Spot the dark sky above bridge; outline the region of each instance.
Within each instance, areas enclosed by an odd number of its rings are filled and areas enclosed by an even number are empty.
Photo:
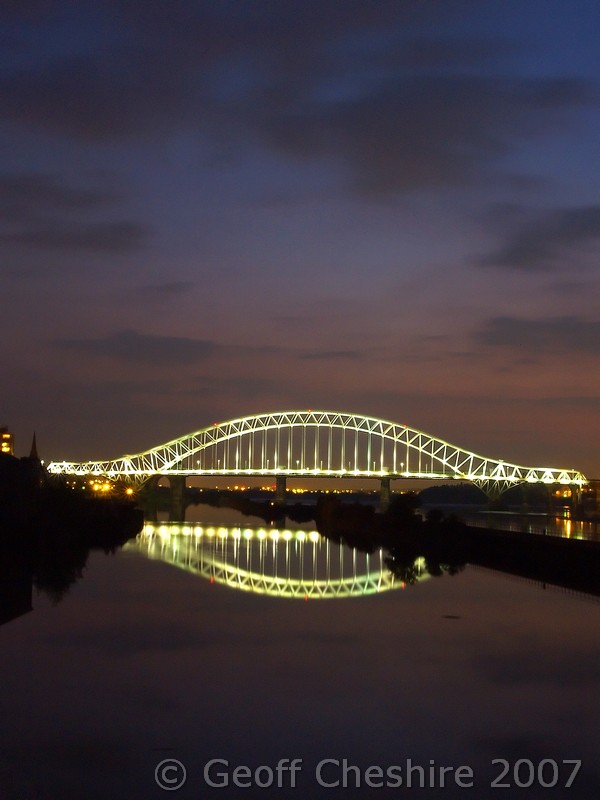
[[[96,458],[138,451],[224,418],[272,410],[322,407],[390,418],[490,456],[525,463],[571,466],[598,474],[600,315],[598,258],[600,238],[599,6],[595,0],[447,0],[301,0],[211,1],[103,0],[5,0],[1,5],[0,160],[2,330],[0,422],[13,428],[22,454],[35,427],[43,457]]]

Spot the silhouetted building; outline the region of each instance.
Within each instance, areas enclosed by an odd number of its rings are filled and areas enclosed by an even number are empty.
[[[33,436],[30,454],[28,457],[24,457],[20,459],[22,471],[24,477],[30,486],[38,488],[43,485],[46,479],[46,472],[42,463],[38,455],[36,437],[35,432]]]
[[[11,455],[14,455],[14,437],[7,427],[0,427],[0,452]]]
[[[47,477],[45,469],[37,454],[37,444],[34,436],[30,455],[22,458],[17,458],[6,450],[0,448],[0,518],[10,512],[14,516],[15,510],[26,510],[36,492],[45,484]],[[0,443],[7,441],[2,438],[2,433],[0,429]]]
[[[34,431],[31,448],[30,455],[29,457],[32,459],[39,460],[37,449],[36,435]]]

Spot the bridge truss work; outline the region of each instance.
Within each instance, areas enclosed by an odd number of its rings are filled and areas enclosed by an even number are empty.
[[[490,497],[494,497],[516,484],[560,484],[581,488],[588,480],[577,470],[546,467],[528,467],[478,455],[406,425],[351,413],[307,410],[254,415],[212,425],[136,455],[128,455],[109,461],[53,462],[47,467],[50,473],[56,474],[101,477],[125,481],[140,486],[153,476],[271,476],[283,479],[288,477],[408,479],[468,481],[478,486]]]

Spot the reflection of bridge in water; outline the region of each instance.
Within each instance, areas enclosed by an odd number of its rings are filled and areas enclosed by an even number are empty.
[[[390,481],[395,479],[456,480],[473,482],[490,497],[496,497],[515,484],[562,484],[580,489],[588,481],[576,470],[545,467],[528,467],[478,455],[406,425],[355,414],[310,410],[262,414],[214,424],[142,453],[124,456],[110,461],[54,462],[49,464],[48,471],[55,474],[105,477],[142,485],[163,475],[169,476],[173,492],[181,494],[188,476],[271,476],[276,479],[278,503],[285,503],[286,478],[375,478],[380,481],[383,506],[389,502]]]
[[[272,596],[302,599],[348,598],[371,595],[404,587],[403,583],[394,577],[385,564],[383,549],[370,554],[335,543],[315,532],[253,528],[205,526],[194,524],[146,524],[136,541],[126,545],[125,550],[142,552],[147,557],[164,561],[203,577],[213,583],[223,584],[236,589]],[[420,580],[428,577],[423,559],[416,559],[415,568]]]

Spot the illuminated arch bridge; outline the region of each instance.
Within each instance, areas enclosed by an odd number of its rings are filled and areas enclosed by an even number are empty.
[[[473,482],[489,496],[495,496],[516,484],[559,484],[580,487],[587,483],[585,476],[576,470],[523,466],[475,454],[436,437],[402,424],[356,414],[310,410],[260,414],[215,424],[138,454],[124,456],[109,461],[53,462],[47,467],[50,473],[123,479],[140,486],[153,476],[274,476],[283,486],[287,477],[379,478],[388,484],[393,479],[459,480]]]

